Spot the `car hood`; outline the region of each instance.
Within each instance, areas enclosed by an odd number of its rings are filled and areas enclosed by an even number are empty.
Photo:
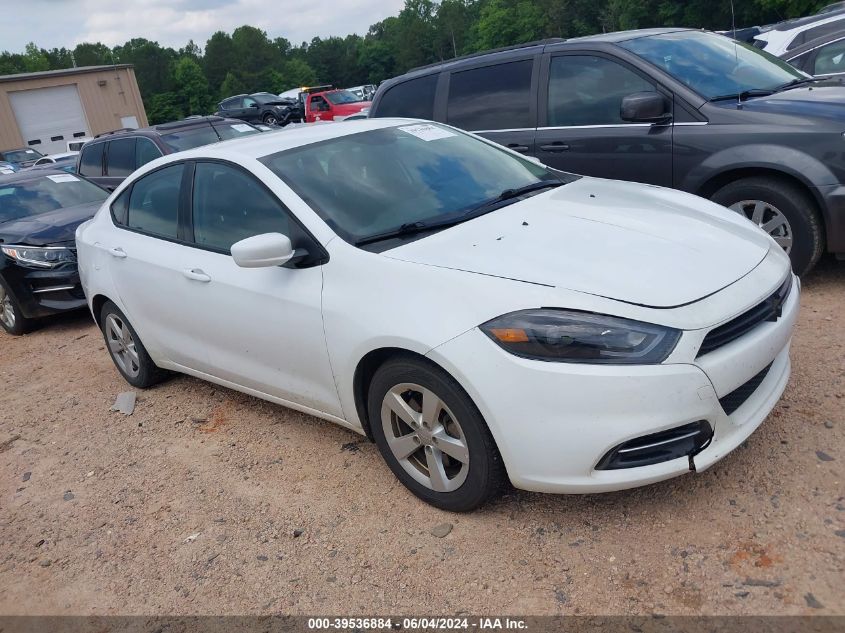
[[[700,198],[672,190],[630,183],[584,178],[385,252],[385,256],[409,262],[453,269],[566,289],[648,307],[667,308],[693,303],[732,284],[755,268],[765,257],[774,242],[768,236],[741,216]]]
[[[27,217],[0,223],[0,241],[9,244],[23,244],[35,246],[72,242],[74,241],[76,228],[82,223],[93,217],[102,204],[102,201],[58,209],[32,217]]]
[[[803,87],[790,89],[765,97],[754,97],[742,102],[741,109],[748,112],[763,112],[775,114],[793,115],[801,117],[815,117],[845,122],[845,86],[837,80],[830,80]],[[736,109],[740,106],[734,101],[723,101],[715,104],[730,109]]]

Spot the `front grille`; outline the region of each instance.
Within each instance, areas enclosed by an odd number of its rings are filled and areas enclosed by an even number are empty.
[[[721,405],[727,415],[733,414],[757,389],[766,377],[772,366],[771,363],[760,372],[745,383],[727,395],[719,399]]]
[[[608,452],[596,465],[596,470],[615,470],[653,465],[686,456],[695,455],[708,445],[713,435],[713,430],[707,421],[703,420],[661,432],[639,437],[619,445]]]
[[[788,297],[792,286],[792,278],[790,274],[784,283],[770,296],[762,302],[725,324],[713,329],[707,334],[697,355],[699,357],[711,352],[743,336],[764,322],[775,322],[782,314],[783,305]]]

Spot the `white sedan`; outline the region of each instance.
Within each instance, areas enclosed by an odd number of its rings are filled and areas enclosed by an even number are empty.
[[[705,469],[741,444],[764,420],[784,390],[790,373],[789,345],[798,310],[799,286],[783,250],[765,233],[739,215],[697,197],[662,188],[581,177],[554,171],[497,145],[447,126],[410,120],[374,119],[251,137],[185,151],[153,161],[130,176],[77,234],[79,269],[89,304],[118,370],[133,387],[148,387],[171,371],[185,373],[341,424],[374,440],[391,470],[412,492],[433,505],[455,511],[474,509],[497,492],[507,479],[520,489],[561,493],[587,493],[623,489]]]

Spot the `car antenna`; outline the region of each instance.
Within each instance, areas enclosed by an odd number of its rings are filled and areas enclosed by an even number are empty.
[[[735,55],[735,73],[739,65],[738,58],[738,42],[736,38],[736,23],[734,5],[734,1],[730,0],[730,4],[732,17],[732,38],[734,43]],[[737,82],[737,93],[738,107],[741,107],[742,103],[741,96],[743,95],[739,89],[739,85]]]

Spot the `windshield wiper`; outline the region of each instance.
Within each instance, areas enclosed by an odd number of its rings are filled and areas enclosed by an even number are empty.
[[[710,102],[730,100],[735,100],[744,101],[751,98],[758,97],[770,96],[776,92],[776,89],[755,89],[748,89],[739,93],[722,95],[709,99]]]
[[[441,220],[428,222],[420,221],[406,223],[395,229],[359,239],[354,244],[360,246],[388,239],[422,233],[455,225],[484,214],[501,207],[503,203],[543,189],[559,187],[567,182],[556,180],[544,180],[521,187],[503,190],[498,196],[456,216],[447,217]]]
[[[807,77],[805,78],[798,78],[794,79],[787,83],[782,85],[775,89],[776,92],[779,92],[806,85],[814,83],[822,80],[822,78],[814,77]]]

